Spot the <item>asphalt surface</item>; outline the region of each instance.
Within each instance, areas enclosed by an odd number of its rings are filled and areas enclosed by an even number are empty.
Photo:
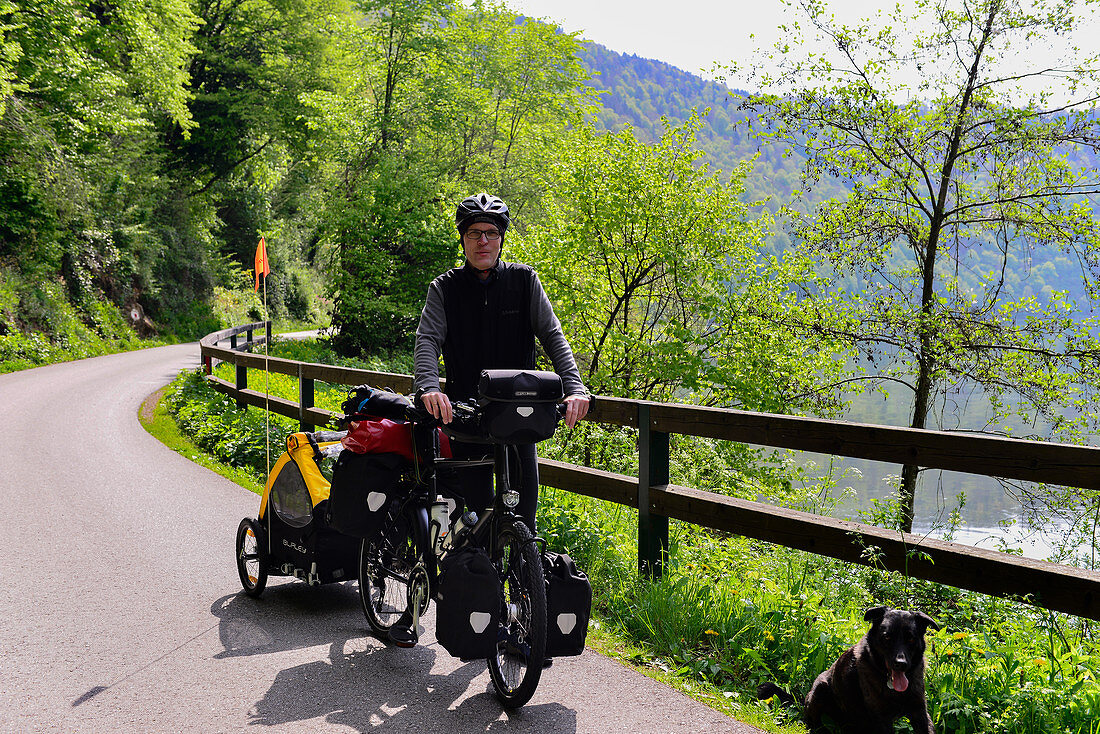
[[[143,400],[185,368],[198,366],[198,346],[190,344],[89,359],[0,376],[0,397],[6,430],[0,444],[0,502],[5,520],[0,527],[0,732],[113,732],[366,731],[417,732],[758,732],[593,652],[558,661],[545,673],[533,700],[517,712],[505,713],[495,699],[484,662],[460,663],[435,644],[431,611],[419,646],[409,651],[386,646],[369,634],[353,582],[312,588],[299,581],[273,580],[259,601],[241,594],[234,562],[234,534],[241,517],[257,515],[258,497],[167,449],[142,429],[136,415]]]

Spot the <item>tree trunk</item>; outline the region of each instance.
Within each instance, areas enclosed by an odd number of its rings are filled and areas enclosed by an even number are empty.
[[[926,428],[932,393],[932,382],[936,366],[936,358],[932,331],[935,327],[935,268],[938,251],[938,245],[945,219],[946,204],[955,166],[962,144],[964,120],[970,108],[979,77],[978,72],[986,44],[991,36],[994,20],[1003,6],[999,3],[990,3],[982,32],[961,98],[945,155],[935,201],[931,211],[928,234],[924,244],[921,260],[922,289],[919,331],[918,371],[911,426],[918,429]],[[921,467],[914,465],[904,465],[899,490],[899,530],[911,533],[914,519],[916,481]]]
[[[912,532],[915,510],[915,492],[920,466],[908,464],[903,466],[898,496],[899,506],[898,529],[907,533]],[[911,427],[921,429],[926,428],[931,399],[932,370],[928,360],[921,358],[917,379],[917,387],[914,399]]]

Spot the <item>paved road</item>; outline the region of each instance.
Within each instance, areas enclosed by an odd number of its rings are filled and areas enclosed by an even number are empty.
[[[0,397],[6,429],[0,444],[0,502],[5,520],[0,529],[0,731],[119,732],[355,731],[684,732],[756,732],[593,652],[559,661],[546,673],[533,701],[518,712],[505,714],[494,699],[484,663],[459,663],[434,644],[430,613],[421,646],[410,651],[385,646],[368,634],[354,583],[315,588],[275,579],[260,601],[242,595],[232,557],[234,532],[241,517],[257,514],[257,497],[165,448],[142,429],[136,416],[141,401],[184,368],[198,366],[198,348],[192,344],[140,351],[0,375]]]

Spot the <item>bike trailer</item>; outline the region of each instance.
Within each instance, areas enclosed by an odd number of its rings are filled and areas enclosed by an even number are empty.
[[[508,443],[526,444],[539,442],[552,436],[558,423],[557,405],[564,397],[563,385],[560,377],[554,372],[530,370],[496,369],[482,371],[479,381],[479,395],[478,402],[482,407],[482,427],[490,438]]]
[[[584,650],[591,610],[592,590],[587,576],[577,568],[572,558],[568,554],[545,551],[543,555],[543,565],[547,588],[547,625],[546,656],[553,657],[580,655]]]
[[[287,436],[287,451],[280,456],[270,473],[261,499],[258,522],[245,519],[238,534],[238,561],[242,556],[242,541],[253,535],[257,550],[255,560],[263,574],[291,576],[307,581],[311,585],[357,579],[359,539],[341,533],[331,527],[327,518],[330,484],[322,472],[322,463],[337,457],[343,451],[339,440],[345,434],[333,432],[298,433]],[[263,588],[251,589],[242,571],[242,582],[250,593],[258,594]]]

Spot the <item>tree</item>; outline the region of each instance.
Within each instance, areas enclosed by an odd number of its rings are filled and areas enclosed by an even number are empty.
[[[111,3],[84,3],[65,0],[0,4],[0,266],[23,273],[31,286],[63,275],[71,299],[94,321],[89,311],[97,289],[121,304],[130,296],[128,288],[117,285],[140,268],[151,237],[148,232],[150,203],[164,194],[154,170],[159,158],[154,127],[158,120],[186,135],[195,127],[187,108],[187,61],[194,48],[189,39],[199,23],[186,0],[123,0]]]
[[[350,5],[343,0],[196,0],[193,5],[202,21],[194,36],[196,51],[188,61],[188,109],[200,132],[188,137],[173,128],[162,128],[162,145],[166,151],[161,174],[171,182],[171,191],[156,212],[161,243],[152,280],[141,290],[154,318],[168,320],[195,300],[207,300],[215,287],[239,288],[238,270],[249,267],[260,235],[266,236],[273,267],[269,290],[271,313],[279,316],[309,300],[302,290],[302,267],[297,263],[306,257],[316,216],[302,203],[314,195],[317,164],[309,139],[318,133],[309,124],[316,112],[306,101],[307,95],[335,89],[348,67],[332,51],[351,31]]]
[[[768,220],[755,217],[740,198],[747,165],[733,171],[728,180],[699,162],[694,135],[700,121],[695,117],[680,127],[666,126],[662,140],[651,145],[637,141],[631,128],[612,135],[585,125],[572,133],[543,182],[548,195],[546,220],[508,247],[537,268],[580,363],[585,383],[598,394],[656,400],[679,400],[791,413],[827,396],[811,388],[837,370],[835,351],[824,339],[795,340],[770,325],[781,321],[774,313],[799,308],[789,281],[806,273],[782,271],[778,262],[759,254]]]
[[[821,0],[800,1],[810,29],[825,41],[826,54],[795,51],[812,48],[798,23],[785,27],[774,70],[755,77],[764,92],[747,95],[743,105],[764,137],[786,142],[806,156],[801,178],[808,191],[817,181],[839,179],[851,193],[824,201],[809,216],[790,211],[790,229],[800,248],[842,279],[842,289],[805,294],[815,306],[800,313],[823,315],[797,325],[806,331],[826,331],[862,349],[870,375],[912,391],[911,427],[926,428],[949,393],[976,387],[984,391],[1000,418],[1013,410],[1049,420],[1056,430],[1068,432],[1095,423],[1099,345],[1088,307],[1057,291],[1044,298],[1024,295],[1011,268],[1046,251],[1064,252],[1077,261],[1085,292],[1094,297],[1100,268],[1100,228],[1088,199],[1100,192],[1100,173],[1076,162],[1075,154],[1100,152],[1100,122],[1096,114],[1096,57],[1053,57],[1049,51],[1079,24],[1072,1],[983,0],[917,1],[908,19],[897,9],[890,25],[873,29],[868,21],[851,27],[833,22]],[[919,467],[905,466],[900,484],[900,528],[910,531]]]
[[[334,252],[330,281],[334,303],[335,346],[344,354],[398,346],[412,334],[430,278],[454,264],[461,251],[452,220],[456,202],[473,191],[490,190],[505,197],[517,216],[539,195],[535,177],[569,122],[579,117],[582,71],[575,55],[576,39],[539,23],[523,22],[501,6],[478,2],[469,8],[439,3],[363,1],[358,4],[367,19],[348,55],[359,60],[362,73],[342,90],[308,97],[333,135],[324,142],[339,167],[330,204],[325,213],[325,242]]]

